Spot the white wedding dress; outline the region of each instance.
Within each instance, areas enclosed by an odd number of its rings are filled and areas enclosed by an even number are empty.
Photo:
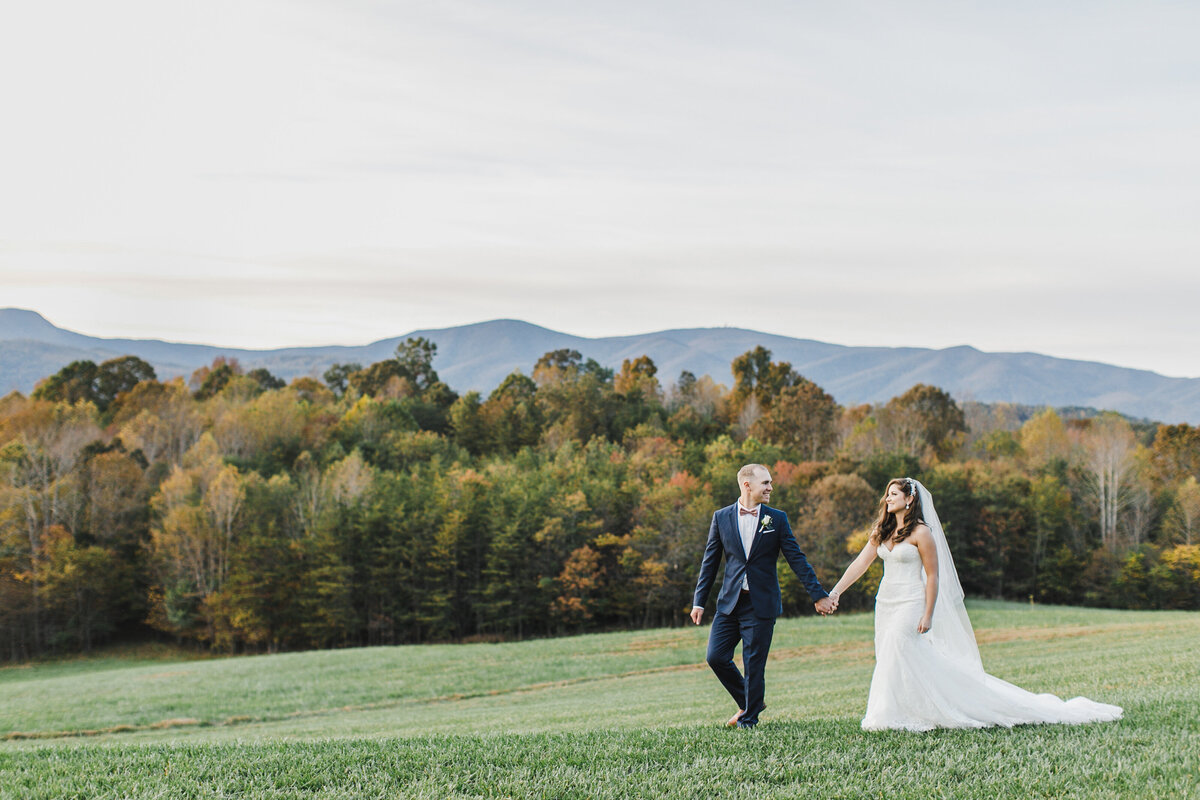
[[[882,544],[877,551],[884,564],[884,575],[877,594],[875,614],[875,665],[866,712],[861,724],[864,730],[899,729],[922,732],[936,728],[973,728],[1038,723],[1084,723],[1116,720],[1122,716],[1122,708],[1078,697],[1066,702],[1052,694],[1034,694],[984,672],[971,627],[962,603],[961,588],[928,491],[918,483],[925,519],[933,530],[939,558],[939,594],[930,632],[920,635],[916,629],[924,611],[925,574],[918,548],[906,540],[890,551]]]

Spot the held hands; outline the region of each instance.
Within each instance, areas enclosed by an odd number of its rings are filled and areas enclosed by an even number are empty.
[[[814,606],[817,612],[823,616],[827,616],[837,611],[839,595],[833,594],[815,602]],[[696,625],[702,624],[701,623],[705,609],[698,607],[693,607],[689,615],[692,622]]]

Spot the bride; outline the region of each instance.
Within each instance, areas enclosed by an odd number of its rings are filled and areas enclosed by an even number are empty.
[[[836,605],[841,593],[859,579],[878,555],[884,562],[884,575],[877,594],[875,614],[875,666],[862,728],[866,730],[900,729],[922,732],[940,727],[968,728],[1036,723],[1082,723],[1120,719],[1122,708],[1078,697],[1066,702],[1051,694],[1035,694],[985,673],[963,601],[963,592],[929,491],[913,478],[901,478],[890,481],[869,540],[829,595]]]

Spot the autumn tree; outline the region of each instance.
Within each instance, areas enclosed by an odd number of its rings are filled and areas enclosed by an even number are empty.
[[[988,404],[970,400],[960,403],[963,412],[966,430],[964,446],[982,458],[991,459],[1015,456],[1019,454],[1020,448],[1016,432],[1021,426],[1021,413],[1019,407],[1011,403]]]
[[[1021,446],[1022,458],[1030,467],[1041,471],[1053,469],[1055,465],[1066,466],[1072,455],[1073,445],[1066,426],[1060,416],[1052,409],[1046,408],[1026,421],[1019,430],[1018,437]]]
[[[541,438],[544,425],[544,416],[542,407],[537,401],[538,386],[534,380],[516,371],[509,375],[494,389],[480,409],[488,439],[487,452],[508,455],[516,452],[522,448],[535,446]]]
[[[883,446],[880,438],[879,425],[874,413],[874,408],[869,403],[843,408],[837,422],[837,428],[839,445],[838,450],[842,456],[860,460],[871,456],[882,450]]]
[[[155,409],[162,402],[172,384],[166,384],[153,380],[147,380],[137,384],[130,390],[120,393],[109,407],[105,416],[108,424],[119,428],[136,416],[139,412],[145,409]]]
[[[1034,525],[1024,534],[1029,540],[1034,574],[1040,572],[1045,561],[1060,547],[1068,544],[1068,534],[1072,523],[1073,500],[1068,486],[1055,475],[1046,473],[1036,476],[1030,481],[1028,501]]]
[[[674,435],[687,441],[699,444],[709,441],[726,431],[726,425],[719,415],[726,402],[727,388],[716,383],[707,374],[698,379],[693,373],[684,370],[668,392],[666,400],[666,409],[668,413],[667,428]]]
[[[610,533],[604,533],[569,554],[557,579],[561,593],[552,604],[552,612],[570,628],[581,629],[610,622],[628,615],[637,601],[636,586],[656,583],[654,573],[659,572],[657,564],[647,569],[646,558],[631,545],[632,537],[628,534],[621,536]]]
[[[731,365],[734,381],[734,386],[728,398],[730,419],[735,421],[742,432],[749,432],[760,415],[770,410],[785,388],[797,385],[802,379],[789,362],[771,362],[771,351],[759,345],[735,358]]]
[[[274,474],[293,462],[302,450],[314,448],[316,441],[310,438],[315,431],[310,424],[313,410],[299,401],[294,389],[285,388],[246,397],[236,397],[225,394],[209,402],[207,411],[211,421],[210,432],[218,444],[222,455],[243,466],[250,466],[267,475]]]
[[[879,495],[859,475],[836,474],[819,479],[804,493],[791,525],[799,543],[815,567],[822,582],[829,586],[836,581],[853,557],[846,549],[847,539],[855,532],[871,524],[877,510]],[[795,596],[806,595],[793,575],[785,580]]]
[[[102,362],[97,369],[95,402],[101,412],[107,411],[114,401],[122,394],[130,391],[143,382],[155,381],[157,376],[153,366],[139,357],[128,355]]]
[[[349,375],[347,381],[349,386],[357,395],[369,397],[385,397],[389,399],[397,399],[410,396],[415,393],[415,388],[407,380],[402,380],[400,364],[393,358],[371,364]]]
[[[43,606],[57,628],[55,637],[58,642],[70,641],[76,650],[87,651],[113,633],[117,623],[123,621],[122,607],[127,604],[132,588],[131,565],[111,550],[97,545],[82,545],[62,526],[51,526],[44,541],[38,590]]]
[[[622,396],[639,399],[644,402],[653,403],[662,403],[662,390],[657,377],[657,366],[649,356],[644,355],[634,359],[624,359],[620,370],[614,380],[614,391]]]
[[[450,408],[450,425],[455,441],[474,455],[479,455],[489,450],[488,434],[479,393],[472,391],[459,397]]]
[[[237,522],[245,497],[244,479],[235,467],[223,464],[215,440],[206,433],[161,485],[151,501],[156,520],[151,530],[150,550],[159,589],[158,606],[152,613],[152,624],[170,632],[212,640],[215,633],[211,609],[204,606],[221,589],[228,575]],[[205,630],[195,627],[205,622]]]
[[[782,389],[772,405],[755,423],[750,431],[754,436],[781,446],[805,460],[817,460],[831,457],[837,434],[838,406],[831,396],[814,383],[799,376],[795,383]]]
[[[540,386],[557,383],[579,372],[581,365],[582,356],[580,352],[572,349],[564,348],[545,353],[536,362],[533,369],[533,379]]]
[[[293,379],[289,386],[294,392],[298,399],[317,407],[324,408],[332,405],[334,398],[332,391],[326,386],[315,378],[307,376],[300,376]]]
[[[114,549],[129,560],[138,558],[146,530],[147,505],[149,488],[145,480],[146,463],[143,456],[127,453],[119,438],[111,444],[87,458],[81,469],[81,484],[86,500],[87,533],[90,540]]]
[[[583,545],[571,553],[557,579],[562,591],[553,604],[553,611],[568,624],[578,626],[593,619],[603,601],[601,589],[606,577],[600,553],[591,545]]]
[[[1136,443],[1133,432],[1128,422],[1117,414],[1106,414],[1091,421],[1080,437],[1084,455],[1081,464],[1084,489],[1091,503],[1095,520],[1098,524],[1102,545],[1110,551],[1115,551],[1120,544],[1119,536],[1122,511],[1128,506],[1135,462]]]
[[[67,403],[86,402],[95,402],[95,387],[98,369],[96,364],[89,360],[79,360],[70,363],[51,376],[39,383],[32,395],[33,399]]]
[[[73,362],[40,383],[33,393],[33,398],[59,402],[73,403],[84,401],[94,404],[100,412],[104,413],[121,393],[129,391],[142,382],[156,380],[155,370],[149,363],[135,356],[130,355],[104,361],[98,367],[93,361],[83,360]]]
[[[353,374],[363,369],[362,365],[356,362],[346,363],[333,363],[323,374],[323,380],[336,397],[341,397],[350,386],[349,379]]]
[[[84,495],[78,470],[84,447],[101,436],[94,405],[86,401],[71,404],[32,399],[22,400],[9,406],[9,413],[0,423],[0,531],[3,535],[2,549],[10,560],[10,574],[28,588],[12,587],[21,598],[29,643],[36,650],[47,645],[49,629],[43,606],[46,549],[52,529],[64,529],[71,538],[81,530],[84,520]]]
[[[358,394],[400,401],[422,429],[444,433],[449,431],[449,410],[458,397],[439,377],[433,366],[438,345],[422,337],[410,337],[397,347],[394,357],[371,365],[350,375],[348,379],[350,385]]]
[[[397,347],[394,357],[399,366],[399,375],[410,381],[419,392],[424,392],[440,381],[432,365],[436,356],[437,344],[422,337],[410,337]]]
[[[657,377],[657,367],[650,357],[644,355],[632,360],[624,359],[620,372],[614,377],[613,389],[617,406],[610,433],[615,438],[629,430],[646,423],[661,425],[666,416],[663,406],[663,393]]]
[[[204,400],[214,397],[224,389],[234,378],[243,374],[240,364],[236,358],[228,358],[224,356],[217,356],[210,366],[200,368],[193,372],[189,382],[194,390],[195,399]]]
[[[947,458],[965,439],[966,428],[964,414],[949,394],[940,388],[918,383],[903,394],[889,401],[876,413],[884,448],[921,457],[928,453],[938,458]]]
[[[1200,480],[1200,428],[1184,424],[1158,426],[1151,448],[1151,459],[1153,468],[1160,481],[1173,482],[1186,480],[1190,476]]]
[[[707,487],[699,479],[687,472],[676,471],[666,476],[655,479],[642,494],[633,514],[634,525],[629,545],[638,555],[634,584],[642,611],[642,624],[648,626],[678,625],[682,622],[677,599],[689,596],[696,579],[697,553],[702,551],[713,510],[718,504]]]
[[[267,391],[284,388],[287,384],[284,380],[274,375],[267,369],[260,367],[248,372],[245,377],[253,381],[258,387],[259,391]]]
[[[419,427],[416,421],[404,406],[398,402],[366,396],[362,396],[345,410],[330,429],[329,434],[341,447],[344,452],[359,450],[369,463],[380,464],[388,460],[388,438],[400,433],[417,431]]]
[[[129,403],[123,407],[121,415],[129,419],[119,427],[119,435],[127,447],[141,451],[150,463],[161,461],[171,464],[177,464],[203,433],[204,423],[190,394],[181,380],[177,379],[157,389],[143,393],[138,404]],[[158,385],[143,383],[138,388]],[[136,388],[130,395],[139,394]]]
[[[562,349],[545,353],[534,366],[533,379],[538,386],[537,400],[545,420],[545,436],[552,445],[570,440],[582,443],[596,436],[605,437],[610,435],[616,407],[612,383],[613,372],[589,358],[585,363],[578,351]]]
[[[1168,542],[1189,546],[1200,543],[1200,485],[1195,476],[1189,475],[1175,487],[1173,494],[1172,503],[1164,521],[1164,534]]]

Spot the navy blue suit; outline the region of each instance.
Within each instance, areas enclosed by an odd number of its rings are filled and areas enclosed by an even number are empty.
[[[756,725],[765,694],[764,672],[776,618],[783,612],[776,562],[781,553],[815,602],[828,596],[797,543],[784,512],[761,504],[756,532],[749,555],[745,553],[738,525],[738,507],[736,503],[719,510],[713,516],[694,597],[694,606],[706,607],[722,554],[726,562],[724,580],[718,597],[708,645],[707,662],[739,707],[744,710],[739,722],[743,725]],[[743,643],[744,678],[731,658],[739,639]],[[743,576],[747,579],[749,594],[741,595]]]

